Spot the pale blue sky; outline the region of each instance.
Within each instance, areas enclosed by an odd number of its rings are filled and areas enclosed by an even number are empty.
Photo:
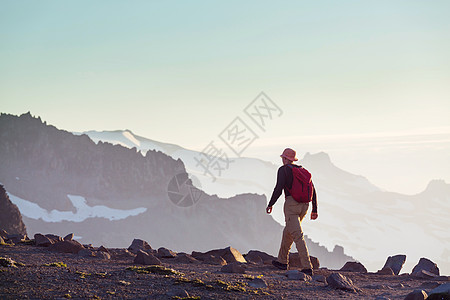
[[[327,151],[339,167],[365,176],[383,188],[412,193],[421,191],[430,179],[441,178],[450,181],[450,83],[450,1],[413,1],[402,1],[204,1],[1,1],[0,22],[0,112],[19,114],[29,111],[61,129],[72,131],[129,129],[139,135],[200,150],[220,133],[263,90],[283,109],[283,116],[276,119],[244,155],[269,159],[288,143],[297,148],[300,155],[308,151]],[[409,178],[413,164],[423,164],[422,173],[418,178]],[[397,136],[395,146],[384,137]],[[385,179],[386,170],[396,178]],[[369,143],[361,135],[370,137]]]

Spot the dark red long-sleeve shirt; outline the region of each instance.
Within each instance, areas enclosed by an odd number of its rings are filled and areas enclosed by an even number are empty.
[[[283,190],[284,190],[285,197],[290,196],[290,194],[287,188],[291,189],[292,187],[293,178],[292,169],[287,165],[283,165],[278,169],[277,176],[277,182],[275,187],[270,201],[268,205],[270,207],[274,205],[280,196]],[[317,200],[316,191],[313,184],[312,212],[317,213]]]

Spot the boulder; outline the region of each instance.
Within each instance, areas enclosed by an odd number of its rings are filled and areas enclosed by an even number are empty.
[[[228,273],[236,273],[243,274],[245,273],[245,269],[237,262],[233,262],[235,263],[232,263],[225,265],[221,268],[221,272]]]
[[[429,292],[429,298],[427,298],[431,300],[436,299],[450,299],[450,283],[445,283],[435,288]]]
[[[435,274],[424,270],[419,270],[421,271],[417,271],[411,274],[414,277],[422,279],[434,279],[439,276]]]
[[[414,290],[414,291],[408,294],[404,299],[405,300],[424,300],[428,298],[428,297],[427,293],[423,290]]]
[[[174,252],[166,248],[162,247],[160,248],[159,248],[157,253],[159,257],[164,258],[175,258],[177,254]]]
[[[58,242],[63,241],[63,238],[57,235],[51,234],[46,234],[45,236],[52,240],[54,243]]]
[[[312,277],[304,273],[299,271],[300,270],[290,270],[286,272],[286,275],[289,280],[296,280],[307,281],[311,281],[312,279]]]
[[[326,281],[326,277],[322,275],[313,275],[312,277],[312,281],[313,280],[318,282],[327,283]]]
[[[135,265],[136,264],[151,265],[161,265],[161,261],[156,257],[152,254],[150,254],[141,250],[140,249],[137,253],[137,255],[134,260]]]
[[[49,246],[55,243],[54,242],[54,241],[49,238],[48,237],[43,235],[39,233],[38,233],[34,235],[34,238],[36,246],[48,247]]]
[[[51,251],[53,251],[65,253],[69,253],[78,254],[79,250],[85,249],[82,244],[76,241],[72,240],[73,241],[63,241],[57,242],[49,246],[48,249]]]
[[[440,275],[439,269],[437,266],[437,264],[426,258],[420,258],[420,259],[417,265],[413,268],[412,273],[413,276],[416,276],[415,273],[419,272],[422,270],[432,273],[438,276]]]
[[[396,255],[394,256],[389,256],[386,261],[383,268],[381,269],[387,268],[387,267],[391,268],[395,275],[399,275],[400,272],[406,260],[406,255]]]
[[[151,246],[145,241],[140,239],[134,239],[132,243],[128,248],[128,250],[136,254],[140,251],[144,251],[149,252],[149,250],[152,250]]]
[[[340,270],[340,271],[357,272],[363,273],[367,273],[367,269],[361,263],[357,262],[347,262]]]
[[[110,254],[111,254],[109,250],[102,245],[96,250],[99,252],[104,252]]]
[[[384,268],[376,272],[378,273],[375,274],[382,275],[395,275],[394,271],[389,267],[384,267]]]
[[[173,260],[174,262],[179,263],[189,264],[190,263],[199,263],[201,262],[192,256],[188,254],[184,253],[180,253],[176,255],[176,256]]]
[[[227,264],[227,262],[221,257],[220,256],[218,257],[212,255],[208,255],[204,257],[203,258],[203,263],[213,265],[220,265],[222,266]]]
[[[109,253],[102,251],[97,251],[96,256],[98,258],[106,260],[110,260],[111,259],[111,255]]]
[[[24,242],[29,239],[28,238],[27,235],[19,234],[12,234],[7,236],[8,240],[12,242],[14,244],[18,244],[22,242]]]
[[[300,258],[298,252],[294,252],[296,253],[289,253],[289,267],[293,267],[302,268],[302,266],[300,262]],[[313,267],[313,269],[317,269],[321,266],[320,265],[318,258],[311,256],[310,255],[310,260]]]
[[[245,255],[244,256],[245,260],[251,262],[253,262],[259,264],[263,263],[266,264],[271,264],[272,260],[274,260],[277,258],[264,252],[256,250],[251,250]]]
[[[205,253],[205,254],[209,255],[218,256],[222,257],[228,264],[236,262],[246,263],[245,259],[239,251],[231,247],[226,247],[228,248],[212,250]]]
[[[339,273],[332,273],[332,274],[328,276],[326,280],[327,280],[328,286],[337,289],[354,292],[359,291],[359,288],[354,285],[351,279],[346,277]]]
[[[87,249],[81,249],[77,254],[82,257],[95,257],[95,255],[94,251]]]
[[[71,233],[67,235],[62,239],[68,241],[74,240],[73,239],[74,235],[75,234]]]

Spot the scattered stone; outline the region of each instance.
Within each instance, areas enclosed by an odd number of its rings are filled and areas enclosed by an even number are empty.
[[[2,229],[1,231],[0,229],[0,238],[1,236],[4,240],[7,239],[8,234],[6,230]]]
[[[431,300],[436,299],[450,299],[450,283],[446,283],[437,287],[430,291],[428,300],[429,299]]]
[[[320,267],[320,263],[318,258],[313,256],[310,256],[310,260],[313,268],[313,270],[318,270]]]
[[[436,279],[434,278],[439,277],[435,274],[424,270],[421,270],[411,274],[414,277],[424,279]]]
[[[97,251],[96,256],[97,257],[101,259],[108,260],[112,259],[111,258],[111,255],[109,253],[102,251]]]
[[[267,264],[271,264],[272,260],[274,260],[277,258],[264,252],[256,250],[250,250],[244,257],[246,261],[248,261],[253,262],[258,264],[262,263]]]
[[[206,255],[204,258],[203,263],[207,264],[216,265],[220,265],[222,266],[227,264],[227,263],[222,257],[218,256],[218,257],[211,255]]]
[[[91,250],[87,249],[81,249],[77,254],[82,257],[95,257],[95,253]]]
[[[393,270],[389,267],[384,267],[384,268],[376,272],[378,273],[375,274],[382,275],[396,275]]]
[[[5,242],[2,236],[0,236],[0,245],[6,244],[5,243]]]
[[[68,241],[69,241],[73,240],[74,236],[74,235],[75,234],[71,233],[67,235],[63,238],[63,240]]]
[[[231,263],[237,262],[246,263],[245,259],[239,251],[231,247],[226,247],[228,248],[212,250],[205,253],[205,254],[209,255],[218,256],[222,257],[228,264]]]
[[[54,244],[53,240],[39,233],[38,233],[34,235],[35,242],[37,246],[47,247],[53,244]]]
[[[184,253],[180,253],[172,260],[177,263],[182,263],[187,264],[192,263],[196,264],[201,262],[197,260],[197,259],[188,254]]]
[[[27,241],[28,239],[27,235],[17,234],[12,234],[7,236],[7,239],[13,243],[14,244],[19,244],[19,243]]]
[[[312,281],[313,280],[318,282],[327,283],[326,281],[326,277],[322,275],[313,275],[312,277]]]
[[[359,291],[359,288],[354,285],[351,279],[344,276],[339,273],[332,273],[331,275],[327,277],[327,282],[330,287],[337,289],[354,292]]]
[[[162,264],[160,260],[152,254],[150,253],[145,252],[141,250],[140,250],[134,260],[135,265],[136,264],[151,265],[160,265]]]
[[[301,261],[300,263],[300,258],[298,252],[294,252],[296,253],[289,253],[289,267],[298,268],[302,268]],[[321,266],[320,265],[318,258],[311,256],[310,255],[310,260],[313,267],[313,269],[317,269]]]
[[[384,296],[378,296],[374,299],[377,300],[389,300],[391,299]]]
[[[341,271],[358,272],[363,273],[367,273],[367,269],[361,263],[357,262],[348,262],[339,270]]]
[[[53,251],[65,253],[70,253],[77,254],[80,250],[85,249],[82,244],[76,241],[72,240],[73,241],[63,241],[57,242],[49,246],[48,249],[51,251]]]
[[[232,263],[225,265],[221,268],[221,272],[228,273],[237,273],[244,274],[245,272],[245,270],[239,263],[235,262],[233,263]]]
[[[104,252],[110,254],[111,254],[109,250],[102,245],[96,250],[99,252]]]
[[[256,288],[266,288],[268,287],[267,283],[264,279],[260,278],[256,278],[252,280],[247,284],[251,287]]]
[[[406,255],[396,255],[394,256],[389,256],[386,261],[383,268],[381,269],[387,268],[387,267],[391,268],[395,275],[399,275],[400,272],[406,260]]]
[[[54,243],[59,242],[64,240],[60,237],[60,236],[52,234],[46,234],[45,236],[52,240]]]
[[[132,243],[127,249],[136,254],[140,251],[144,251],[148,252],[148,250],[152,250],[151,246],[145,241],[140,239],[134,239]]]
[[[415,272],[416,273],[422,270],[432,273],[438,276],[440,275],[439,269],[437,266],[437,264],[426,258],[420,258],[419,263],[414,267],[411,274],[415,276]]]
[[[175,258],[177,254],[174,252],[166,248],[162,247],[158,249],[158,256],[162,258]]]
[[[408,294],[404,299],[405,300],[424,300],[428,298],[428,297],[427,293],[423,290],[414,290],[414,291]]]
[[[312,277],[304,273],[299,271],[300,270],[288,270],[286,273],[287,278],[290,280],[296,280],[307,281],[311,281],[312,279]]]
[[[5,267],[16,267],[16,262],[10,258],[6,257],[0,257],[0,266]]]

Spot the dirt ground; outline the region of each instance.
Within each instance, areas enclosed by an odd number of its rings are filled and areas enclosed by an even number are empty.
[[[133,256],[124,255],[124,249],[109,249],[112,255],[112,259],[88,258],[73,254],[51,252],[45,248],[29,245],[18,245],[14,246],[2,245],[0,249],[0,257],[9,258],[17,262],[16,266],[0,266],[0,299],[113,299],[117,298],[124,299],[403,299],[411,292],[419,288],[428,292],[441,284],[448,282],[449,278],[440,276],[439,280],[428,280],[414,278],[407,274],[398,276],[392,275],[379,275],[371,273],[338,272],[351,280],[358,289],[356,292],[334,289],[316,277],[324,279],[336,271],[324,269],[315,270],[316,278],[305,281],[287,279],[285,271],[276,269],[269,265],[249,263],[245,265],[245,274],[227,273],[220,272],[221,266],[201,263],[177,263],[172,259],[161,259],[165,268],[155,268],[133,264]]]

